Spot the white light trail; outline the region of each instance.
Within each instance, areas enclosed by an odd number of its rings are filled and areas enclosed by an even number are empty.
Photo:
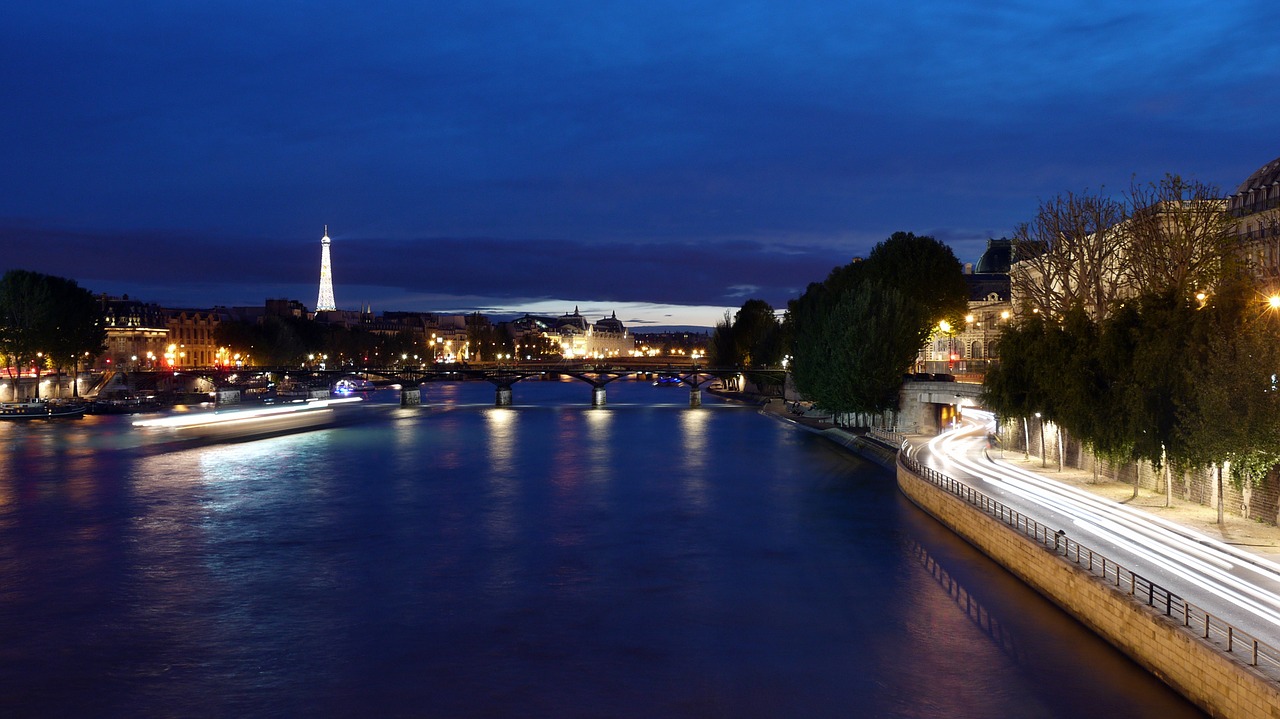
[[[359,396],[319,400],[260,408],[240,410],[230,412],[198,413],[138,421],[132,424],[137,427],[146,427],[178,429],[265,421],[282,417],[320,411],[331,412],[333,406],[363,401]]]
[[[1274,626],[1280,627],[1280,595],[1246,578],[1251,577],[1280,586],[1280,565],[1230,546],[1175,523],[993,459],[983,453],[986,433],[994,430],[994,419],[988,412],[966,410],[966,419],[977,421],[930,439],[926,444],[935,463],[959,476],[975,476],[1009,494],[1070,519],[1073,526],[1148,563],[1188,586],[1195,587],[1245,611]],[[1230,571],[1245,573],[1244,578]]]

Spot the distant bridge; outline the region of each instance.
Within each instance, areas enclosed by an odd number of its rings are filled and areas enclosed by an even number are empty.
[[[513,384],[529,378],[568,377],[592,385],[592,407],[606,404],[606,386],[615,380],[638,374],[648,374],[676,381],[690,388],[690,406],[700,406],[702,387],[718,380],[730,389],[736,389],[744,377],[758,384],[783,384],[786,372],[781,369],[758,369],[665,365],[649,362],[603,362],[512,363],[508,364],[425,366],[352,366],[336,369],[285,367],[258,367],[233,371],[199,371],[195,373],[207,376],[220,388],[248,387],[261,382],[264,375],[278,375],[302,385],[324,384],[331,388],[341,379],[351,377],[364,379],[376,386],[400,385],[402,405],[420,404],[420,385],[435,381],[482,380],[495,385],[497,407],[512,404]]]
[[[496,388],[495,405],[506,406],[512,404],[514,384],[527,379],[566,377],[592,385],[592,406],[606,405],[606,385],[619,379],[640,374],[672,379],[689,388],[691,406],[700,406],[702,388],[718,380],[729,390],[741,389],[744,380],[759,385],[783,385],[787,371],[780,369],[748,369],[733,367],[707,367],[629,360],[600,362],[534,362],[475,365],[392,366],[354,365],[340,368],[260,367],[221,370],[217,369],[179,370],[180,374],[207,378],[217,389],[230,390],[264,387],[270,381],[295,383],[303,387],[324,387],[326,393],[342,378],[361,378],[378,387],[400,386],[402,404],[415,405],[421,402],[421,384],[440,381],[487,381]],[[965,382],[909,381],[902,385],[897,423],[909,432],[935,432],[953,421],[962,406],[980,406],[982,385]],[[173,377],[174,371],[132,372]]]

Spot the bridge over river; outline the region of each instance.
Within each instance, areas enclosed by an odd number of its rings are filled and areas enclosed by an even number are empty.
[[[740,389],[747,381],[760,386],[770,385],[783,386],[786,372],[781,369],[751,369],[662,364],[640,361],[613,362],[547,363],[540,362],[479,365],[385,366],[366,366],[329,369],[286,367],[258,368],[249,371],[209,373],[209,377],[221,393],[253,386],[265,376],[276,375],[295,386],[333,388],[344,379],[357,379],[377,387],[399,386],[403,405],[420,404],[421,385],[431,382],[468,380],[489,382],[495,386],[495,402],[498,407],[512,404],[514,384],[526,380],[556,379],[567,377],[591,385],[591,406],[605,406],[607,385],[619,379],[640,375],[654,377],[655,381],[678,383],[689,388],[691,406],[700,406],[702,388],[716,382],[729,389]]]
[[[628,357],[625,361],[589,362],[540,362],[406,366],[349,366],[338,368],[301,367],[293,366],[165,371],[130,371],[134,390],[138,384],[155,388],[160,380],[177,380],[176,373],[199,383],[202,394],[213,387],[221,403],[236,403],[244,392],[266,389],[271,383],[301,397],[328,396],[343,379],[373,387],[398,387],[403,405],[415,405],[421,402],[421,386],[435,381],[485,381],[495,386],[495,405],[504,406],[512,404],[515,384],[527,380],[570,378],[591,386],[591,405],[606,405],[606,386],[627,377],[652,377],[655,381],[677,383],[688,387],[691,406],[700,406],[702,389],[718,381],[727,390],[745,390],[749,384],[761,388],[777,387],[779,397],[786,380],[785,369],[753,369],[677,364]],[[913,379],[903,383],[895,425],[907,432],[930,434],[957,421],[964,407],[981,405],[981,384],[949,381],[918,381]]]

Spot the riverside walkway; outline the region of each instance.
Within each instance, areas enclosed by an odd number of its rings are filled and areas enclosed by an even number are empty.
[[[1262,558],[1280,562],[1280,527],[1265,524],[1227,513],[1223,524],[1218,525],[1216,508],[1196,503],[1175,499],[1167,506],[1164,494],[1141,488],[1135,498],[1132,483],[1095,478],[1091,472],[1067,467],[1060,470],[1052,464],[1044,468],[1038,454],[1025,457],[1021,451],[991,450],[990,456],[1010,466],[1040,475],[1047,479],[1093,494],[1100,498],[1147,513],[1156,518],[1182,525],[1223,543],[1257,555]],[[839,428],[820,414],[793,415],[781,400],[773,400],[762,407],[766,412],[820,431]],[[933,437],[924,435],[906,435],[912,445],[920,445]]]
[[[922,465],[960,482],[1045,526],[1053,528],[1066,541],[1080,544],[1129,570],[1275,648],[1280,648],[1280,565],[1254,551],[1221,541],[1218,537],[1150,512],[1097,494],[1084,487],[1064,485],[1046,471],[1029,471],[1025,461],[1019,466],[1012,465],[987,448],[985,423],[969,420],[959,429],[919,442],[912,442],[908,455]]]

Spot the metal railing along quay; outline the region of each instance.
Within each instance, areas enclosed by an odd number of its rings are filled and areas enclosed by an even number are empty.
[[[893,449],[900,449],[906,440],[905,435],[895,431],[876,427],[868,428],[867,435],[869,438],[877,441]]]
[[[1245,631],[1191,603],[1162,586],[1124,567],[1115,561],[1067,537],[1063,530],[1055,530],[1011,508],[968,485],[921,464],[914,458],[900,452],[899,460],[916,475],[1030,538],[1064,558],[1130,595],[1135,600],[1181,623],[1184,628],[1238,659],[1263,671],[1274,680],[1280,680],[1280,651]]]

